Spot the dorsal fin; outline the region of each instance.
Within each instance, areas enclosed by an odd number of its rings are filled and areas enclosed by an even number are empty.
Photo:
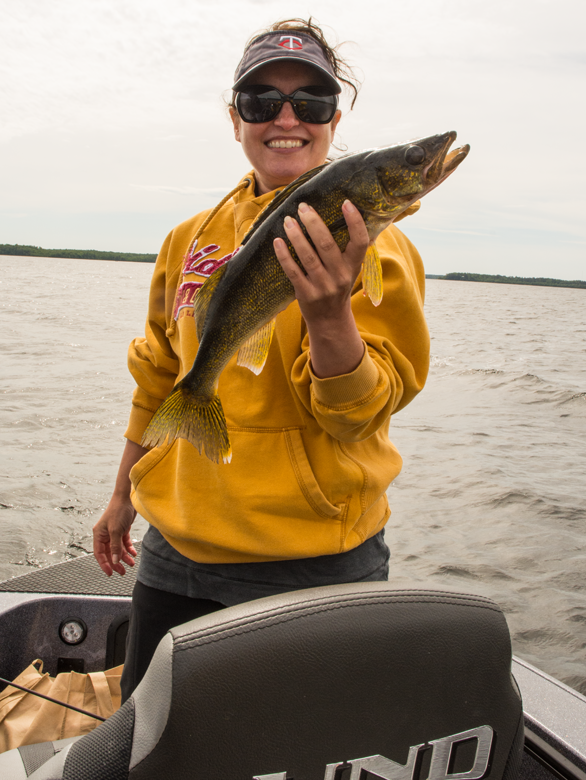
[[[198,341],[201,341],[206,318],[209,306],[215,291],[223,277],[227,267],[225,263],[219,268],[205,281],[195,297],[194,306],[194,317],[196,325]]]
[[[277,194],[273,199],[258,216],[242,240],[241,245],[246,244],[249,239],[271,214],[297,189],[311,179],[327,166],[330,163],[325,163],[304,173]]]

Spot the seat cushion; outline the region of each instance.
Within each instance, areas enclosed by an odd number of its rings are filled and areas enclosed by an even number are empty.
[[[130,780],[149,780],[154,777],[199,780],[247,780],[264,775],[309,780],[325,777],[328,765],[333,779],[342,764],[376,756],[384,758],[390,776],[411,778],[409,764],[410,748],[416,748],[417,767],[432,765],[436,774],[470,780],[477,776],[510,780],[515,775],[522,748],[522,707],[519,692],[512,679],[510,638],[504,617],[496,604],[482,597],[447,592],[393,590],[388,583],[367,583],[319,588],[268,598],[224,610],[173,629],[172,694],[168,717],[150,736],[152,748],[129,772]],[[489,726],[490,742],[480,776],[478,758],[489,732],[461,741],[450,737]]]

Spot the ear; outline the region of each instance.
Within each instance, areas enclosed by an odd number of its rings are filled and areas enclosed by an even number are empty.
[[[235,140],[238,142],[241,142],[240,133],[240,125],[241,119],[236,110],[233,106],[229,106],[229,112],[230,116],[233,123]]]
[[[333,119],[330,124],[331,132],[331,139],[333,143],[333,141],[335,132],[342,115],[341,110],[337,109]]]

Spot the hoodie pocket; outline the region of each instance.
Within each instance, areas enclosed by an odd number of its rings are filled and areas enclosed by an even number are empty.
[[[289,457],[299,486],[305,498],[316,514],[324,518],[334,518],[341,514],[341,508],[331,503],[326,497],[320,487],[314,475],[307,457],[300,430],[296,429],[289,429],[284,431]]]
[[[175,445],[176,441],[174,439],[172,442],[162,446],[153,448],[140,459],[132,468],[130,472],[130,481],[135,489],[146,474],[159,464],[167,455]]]

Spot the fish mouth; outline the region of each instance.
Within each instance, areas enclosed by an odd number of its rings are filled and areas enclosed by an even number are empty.
[[[471,149],[468,144],[448,152],[458,134],[454,131],[450,131],[440,136],[440,146],[430,163],[423,169],[423,178],[425,185],[433,189],[445,180],[459,165],[466,157]]]

